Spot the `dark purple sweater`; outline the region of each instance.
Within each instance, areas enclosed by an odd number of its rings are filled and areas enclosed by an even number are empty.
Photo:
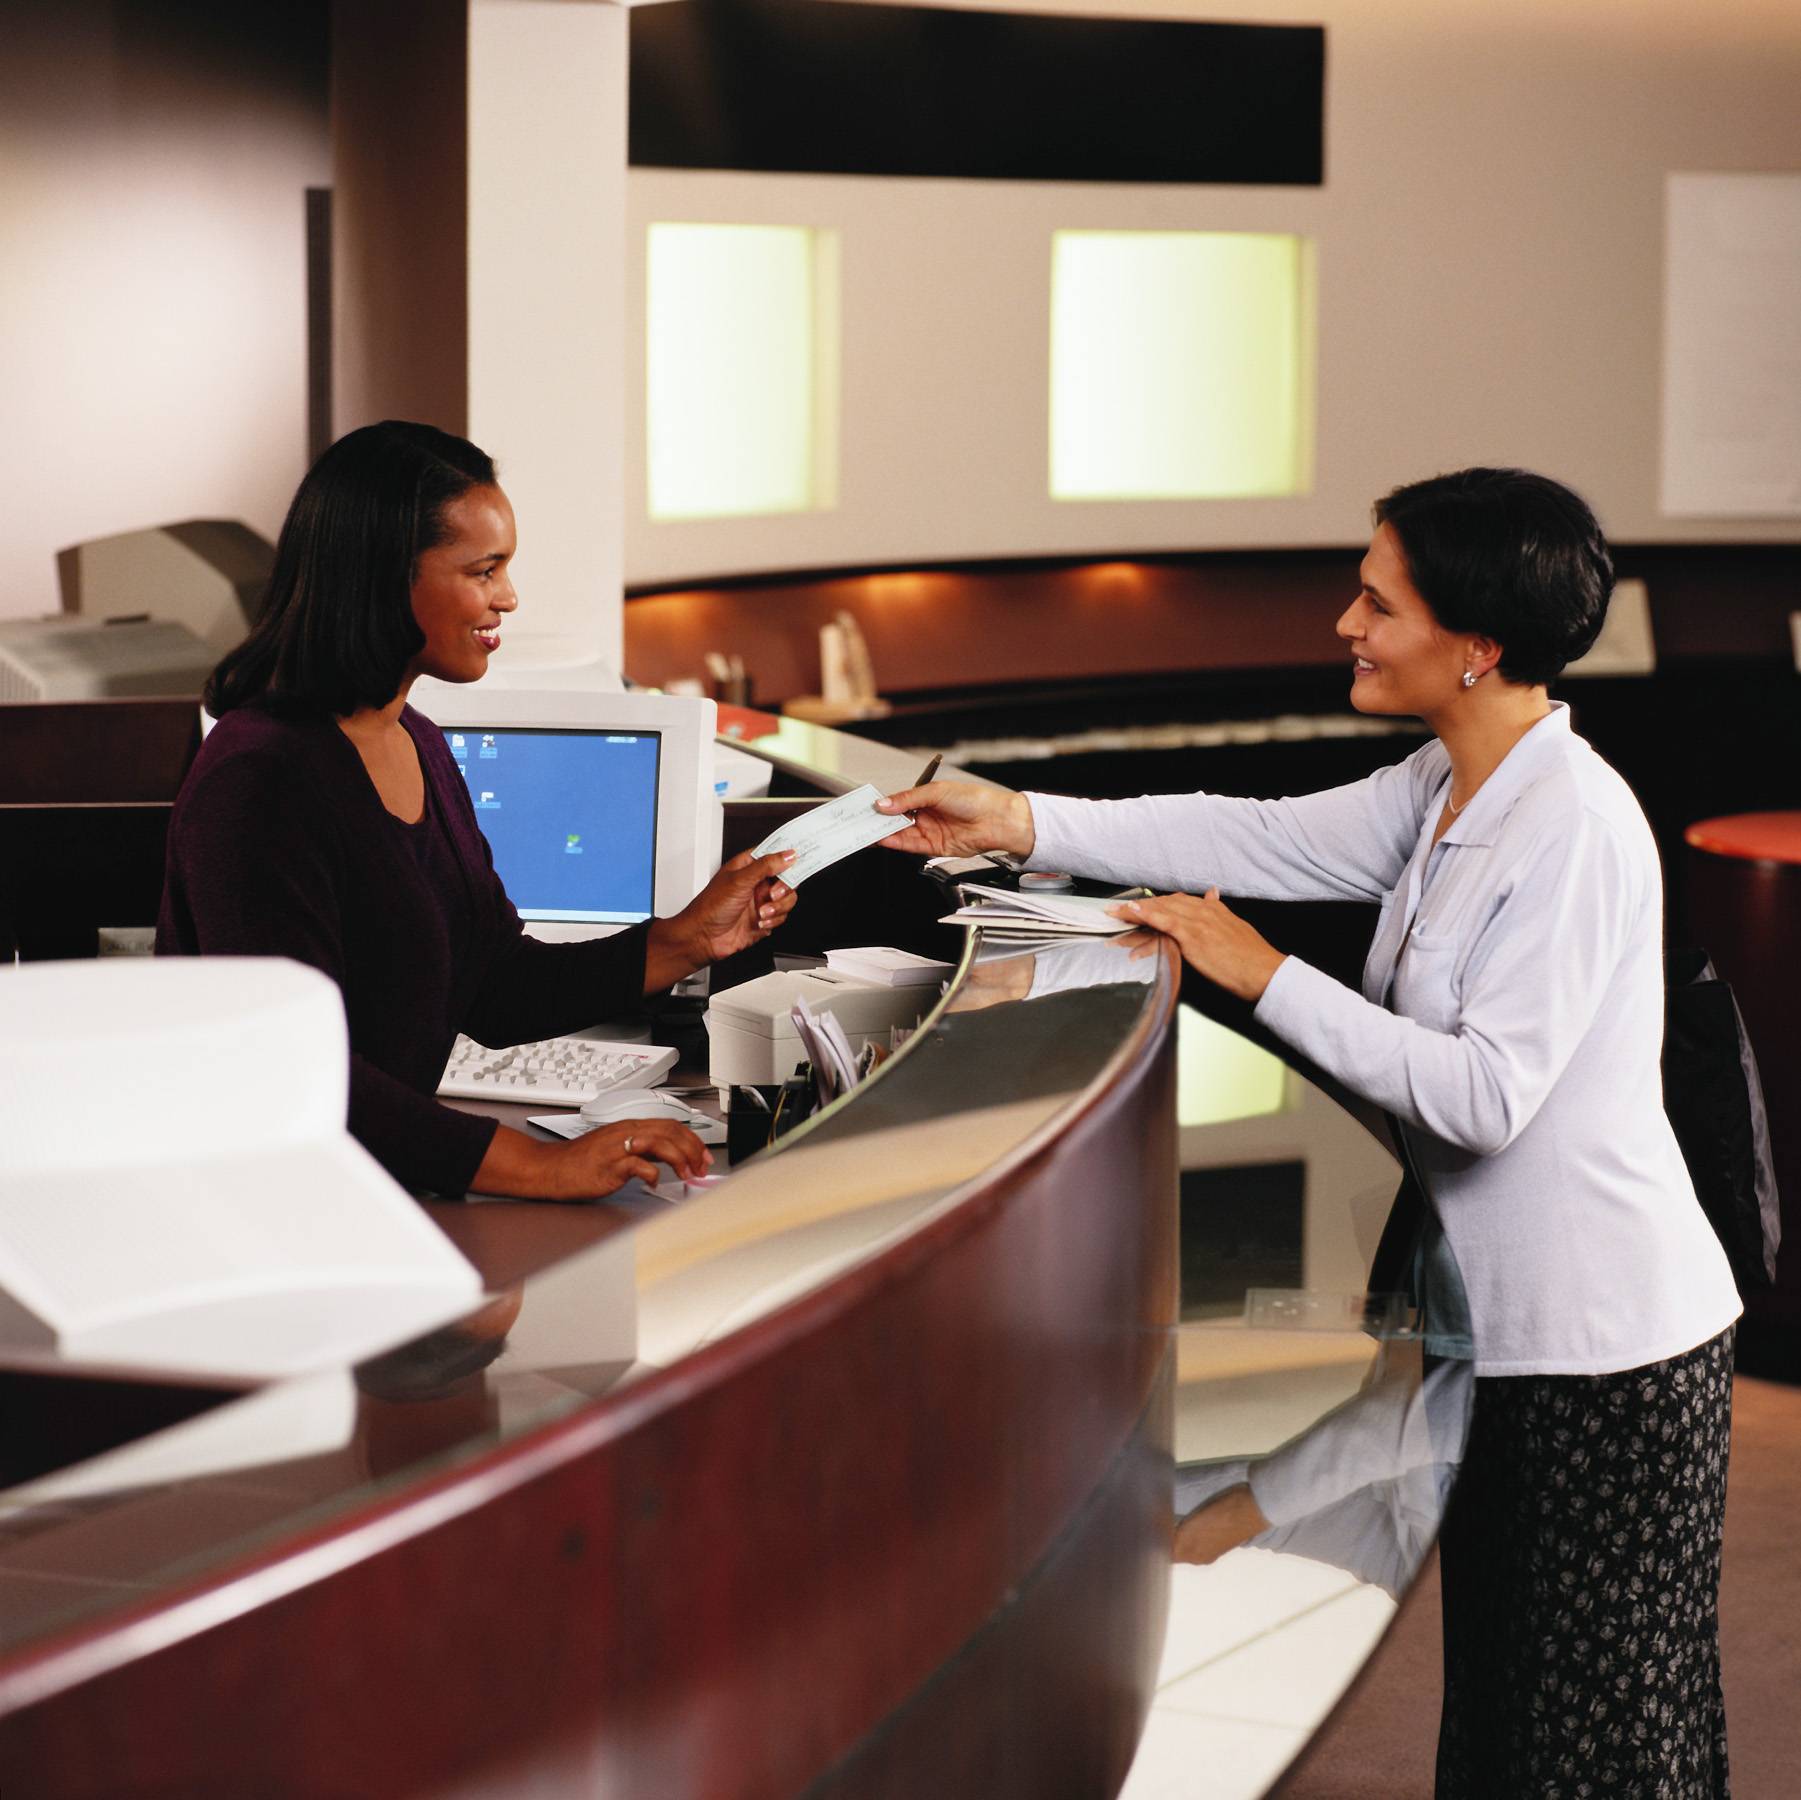
[[[462,777],[437,727],[408,707],[401,719],[419,749],[427,793],[423,818],[411,826],[387,812],[354,746],[326,714],[295,719],[249,705],[227,714],[206,739],[173,808],[157,943],[158,954],[284,954],[329,974],[344,994],[351,1050],[349,1128],[394,1176],[409,1187],[460,1196],[472,1180],[496,1128],[493,1120],[444,1107],[432,1097],[458,1030],[494,1047],[581,1029],[642,1003],[648,928],[638,926],[605,940],[552,945],[527,937],[492,864]]]

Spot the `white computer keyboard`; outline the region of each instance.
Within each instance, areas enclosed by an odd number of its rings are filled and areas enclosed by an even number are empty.
[[[670,1047],[573,1037],[557,1038],[493,1050],[459,1034],[438,1087],[440,1096],[500,1100],[552,1106],[580,1106],[607,1090],[649,1087],[675,1065],[677,1052]]]

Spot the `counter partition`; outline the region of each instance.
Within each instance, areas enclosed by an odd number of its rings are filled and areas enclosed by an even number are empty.
[[[1405,1319],[1348,1317],[1324,1360],[1216,1317],[1197,1353],[1177,1326],[1176,958],[1161,942],[1082,942],[1026,951],[973,937],[947,993],[911,1040],[863,1086],[683,1205],[430,1204],[431,1214],[481,1271],[489,1297],[473,1316],[356,1368],[240,1392],[20,1366],[0,1378],[0,1784],[37,1796],[382,1795],[856,1796],[1113,1794],[1127,1774],[1150,1706],[1165,1634],[1178,1389],[1207,1471],[1230,1470],[1328,1412],[1326,1528],[1290,1548],[1341,1562],[1363,1494],[1402,1482],[1419,1365]],[[1421,1546],[1417,1532],[1367,1579],[1408,1580]]]

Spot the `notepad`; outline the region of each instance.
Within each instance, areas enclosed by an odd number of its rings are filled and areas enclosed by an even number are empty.
[[[896,987],[937,984],[947,979],[955,972],[952,964],[890,947],[870,946],[834,949],[826,952],[826,963],[830,970],[873,985]]]
[[[981,926],[988,930],[1042,936],[1076,935],[1117,936],[1135,928],[1131,922],[1111,916],[1111,910],[1120,904],[1120,897],[1028,893],[960,883],[958,891],[962,905],[940,922]]]

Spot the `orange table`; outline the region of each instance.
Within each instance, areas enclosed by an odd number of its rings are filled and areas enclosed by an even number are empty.
[[[1692,848],[1718,856],[1741,859],[1767,865],[1801,865],[1801,810],[1732,815],[1701,821],[1689,827],[1684,837]]]

